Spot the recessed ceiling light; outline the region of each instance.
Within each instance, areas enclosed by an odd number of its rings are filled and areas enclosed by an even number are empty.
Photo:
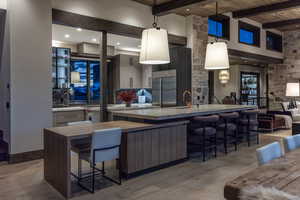
[[[117,43],[118,47],[120,44],[118,41]]]
[[[80,28],[75,29],[80,32],[83,30]]]
[[[188,12],[191,10],[188,8],[185,10]]]
[[[97,39],[95,38],[92,39],[93,42],[97,42]]]
[[[65,34],[65,38],[70,38],[70,35],[69,34]]]

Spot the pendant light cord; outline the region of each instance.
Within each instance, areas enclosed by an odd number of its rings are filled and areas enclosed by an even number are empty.
[[[216,42],[218,42],[218,24],[216,20]],[[215,16],[217,19],[218,15],[218,1],[216,1],[216,14]]]
[[[152,24],[154,28],[159,29],[161,28],[159,27],[158,26],[158,16],[154,16],[156,15],[152,16],[154,17],[154,21],[153,24]],[[156,6],[157,2],[157,0],[153,0],[153,6]]]

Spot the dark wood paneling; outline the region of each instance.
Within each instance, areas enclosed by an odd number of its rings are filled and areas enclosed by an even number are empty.
[[[276,28],[274,29],[279,28],[292,25],[300,24],[300,18],[296,18],[298,19],[294,19],[286,20],[278,21],[267,23],[265,23],[261,26],[263,26],[263,28],[267,29]],[[295,27],[295,29],[297,29],[300,27]]]
[[[64,25],[74,27],[80,27],[84,29],[103,32],[102,31],[109,33],[126,36],[136,38],[141,38],[143,29],[144,28],[119,23],[107,20],[91,17],[77,14],[60,10],[54,9],[52,9],[52,19],[54,24]],[[185,37],[169,34],[169,43],[177,45],[181,45],[184,46],[187,44],[187,38]]]
[[[186,144],[187,140],[186,136],[187,132],[187,125],[172,125],[172,126],[144,131],[140,131],[133,133],[127,133],[125,141],[127,142],[122,144],[127,147],[121,149],[127,149],[126,156],[126,160],[123,160],[124,167],[122,171],[126,174],[130,174],[169,163],[175,161],[186,158],[187,157]]]
[[[264,13],[271,12],[276,12],[300,6],[300,0],[290,0],[288,1],[282,2],[269,5],[266,5],[253,8],[236,11],[235,10],[232,14],[234,18],[240,18],[249,17],[257,15]]]
[[[194,4],[199,4],[200,2],[202,6],[209,3],[215,2],[215,0],[179,0],[181,1],[175,0],[173,0],[171,1],[157,5],[154,5],[152,9],[152,11],[153,15],[157,15],[159,16],[168,14],[172,11],[179,8],[187,6]]]

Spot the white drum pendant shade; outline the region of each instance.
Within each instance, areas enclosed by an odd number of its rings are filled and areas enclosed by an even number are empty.
[[[152,29],[147,29],[143,31],[142,35],[142,39],[140,57],[140,63],[143,64],[155,65],[160,64],[166,64],[170,63],[169,47],[168,42],[168,35],[166,30],[162,29],[150,28]]]
[[[229,69],[229,60],[228,55],[227,44],[224,42],[216,42],[212,43],[209,43],[207,46],[205,64],[205,69],[210,70],[214,70]]]

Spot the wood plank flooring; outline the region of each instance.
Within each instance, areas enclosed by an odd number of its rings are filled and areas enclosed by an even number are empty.
[[[208,200],[223,200],[223,191],[225,183],[253,169],[257,166],[255,151],[258,146],[253,146],[249,148],[244,145],[237,152],[233,152],[226,156],[221,155],[216,159],[210,160],[204,163],[200,159],[193,159],[181,164],[132,179],[123,182],[122,186],[114,185],[98,191],[94,194],[84,193],[83,195],[73,198],[75,200],[97,200],[101,199],[114,200]],[[43,164],[42,160],[38,160],[29,162],[11,165],[0,163],[0,200],[59,200],[63,198],[48,185],[43,179]],[[261,138],[261,146],[274,141],[283,139],[279,135],[289,135],[292,131],[281,131],[278,135],[274,134],[272,136],[264,135]]]

